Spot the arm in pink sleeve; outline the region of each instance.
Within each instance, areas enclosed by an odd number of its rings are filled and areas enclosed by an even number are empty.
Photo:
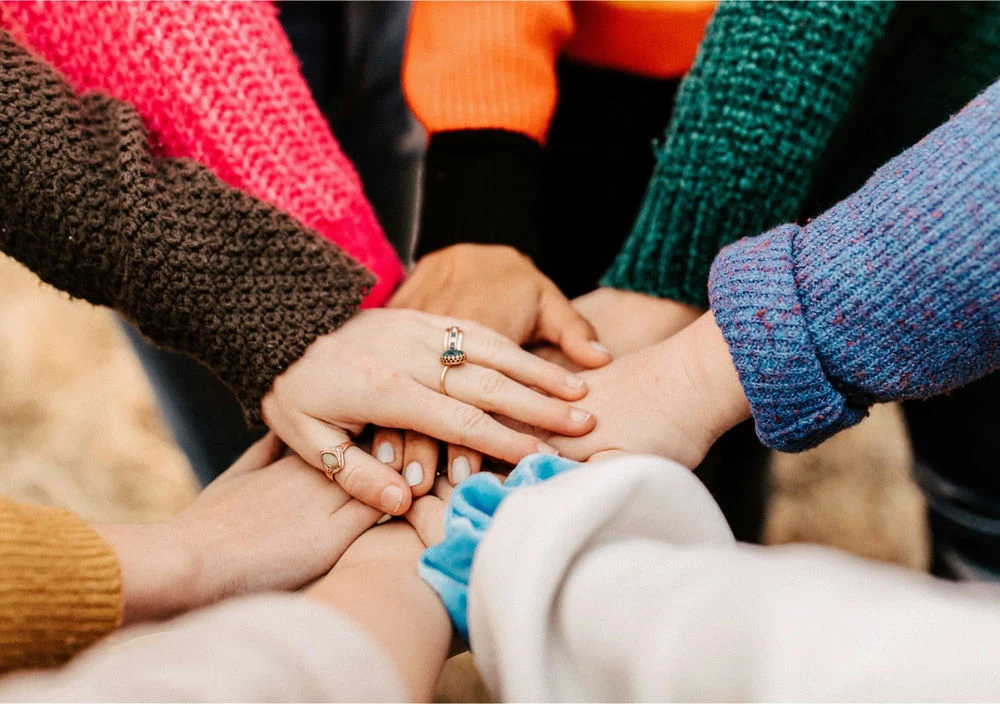
[[[104,2],[8,2],[3,20],[16,23],[32,48],[63,73],[77,91],[100,90],[137,107],[146,125],[156,152],[162,156],[192,158],[211,168],[222,180],[282,209],[344,249],[377,275],[379,281],[364,303],[369,307],[383,304],[403,276],[402,265],[379,226],[356,173],[334,139],[331,130],[313,100],[271,3]]]

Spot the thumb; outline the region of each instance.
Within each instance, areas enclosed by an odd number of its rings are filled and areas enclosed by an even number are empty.
[[[597,340],[597,335],[592,325],[574,308],[569,300],[554,285],[542,295],[537,326],[536,341],[545,340],[560,348],[567,357],[582,368],[594,368],[602,366],[611,361],[611,354]]]

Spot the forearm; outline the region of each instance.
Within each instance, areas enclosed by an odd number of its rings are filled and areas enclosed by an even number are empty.
[[[790,224],[731,246],[716,259],[711,282],[712,307],[730,348],[764,443],[791,451],[808,447],[863,418],[870,403],[924,397],[942,393],[979,378],[1000,366],[1000,195],[995,176],[1000,166],[996,144],[1000,142],[1000,85],[993,86],[947,123],[879,170],[862,189],[802,228]]]
[[[417,574],[415,566],[424,546],[409,526],[392,524],[375,528],[357,540],[330,574],[308,590],[307,596],[330,606],[362,628],[377,641],[407,683],[411,698],[416,701],[430,701],[451,643],[452,631],[448,615],[436,594]],[[369,549],[370,543],[390,531],[399,535],[392,548],[373,553]],[[367,553],[360,559],[359,553]]]
[[[708,270],[717,252],[727,243],[799,216],[813,170],[862,79],[869,54],[894,7],[891,3],[791,2],[787,3],[722,1],[710,23],[696,62],[681,86],[653,176],[633,231],[601,285],[643,292],[706,307]]]
[[[0,44],[4,64],[0,76],[0,133],[5,147],[0,153],[0,189],[5,205],[0,217],[0,249],[25,264],[46,281],[72,295],[120,311],[158,345],[185,352],[207,365],[234,389],[250,417],[258,417],[260,400],[274,381],[318,337],[334,329],[353,314],[373,280],[367,271],[287,216],[223,184],[205,169],[189,161],[161,160],[152,155],[139,116],[126,104],[100,96],[75,97],[54,71],[3,34]]]
[[[10,3],[9,16],[20,22],[34,49],[58,68],[78,91],[99,90],[135,106],[153,137],[159,156],[192,158],[207,166],[223,181],[281,209],[341,247],[379,277],[368,304],[382,304],[403,275],[401,263],[380,228],[352,166],[341,151],[299,71],[298,63],[269,3],[87,2],[83,3]],[[73,36],[73,49],[66,50],[65,36]]]

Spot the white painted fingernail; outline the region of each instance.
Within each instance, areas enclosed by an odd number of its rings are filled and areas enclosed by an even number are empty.
[[[424,477],[422,465],[418,461],[413,461],[405,467],[403,476],[409,486],[415,486],[421,483]]]
[[[381,508],[388,513],[395,514],[401,505],[403,500],[403,492],[398,486],[390,485],[383,490],[381,497]]]
[[[388,442],[383,442],[378,447],[376,451],[376,459],[383,463],[387,464],[393,462],[395,458],[395,454],[393,446]]]
[[[471,474],[471,466],[468,459],[463,456],[457,456],[452,463],[452,479],[454,484],[458,484],[468,478]]]
[[[554,447],[543,442],[538,443],[538,451],[544,454],[559,455],[559,451]]]
[[[594,349],[601,353],[611,355],[610,350],[598,341],[594,340],[589,343]]]
[[[571,420],[575,423],[584,423],[591,417],[591,413],[582,409],[573,407],[570,413]]]
[[[581,377],[574,375],[569,375],[567,378],[567,384],[572,388],[576,388],[578,389],[583,387],[585,382]]]

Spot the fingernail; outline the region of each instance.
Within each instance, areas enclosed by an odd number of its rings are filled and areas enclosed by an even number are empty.
[[[591,413],[582,409],[573,407],[570,413],[571,420],[575,423],[584,423],[591,417]]]
[[[594,340],[589,343],[596,350],[604,354],[611,355],[610,350],[598,341]]]
[[[404,471],[404,478],[409,486],[415,486],[419,484],[423,481],[423,471],[422,466],[418,461],[413,461],[407,465]]]
[[[581,377],[574,375],[568,375],[567,378],[567,384],[572,388],[576,388],[578,389],[583,387],[585,382]]]
[[[538,451],[541,453],[554,455],[558,456],[559,452],[556,448],[541,441],[538,445]]]
[[[378,447],[376,451],[376,459],[383,463],[390,463],[394,461],[395,455],[393,446],[387,442],[383,442]]]
[[[457,456],[452,463],[452,479],[454,484],[458,484],[468,478],[471,474],[471,466],[467,458],[463,456]]]
[[[395,514],[401,506],[403,499],[403,492],[398,486],[390,485],[383,490],[381,497],[381,506],[384,511],[391,514]]]

